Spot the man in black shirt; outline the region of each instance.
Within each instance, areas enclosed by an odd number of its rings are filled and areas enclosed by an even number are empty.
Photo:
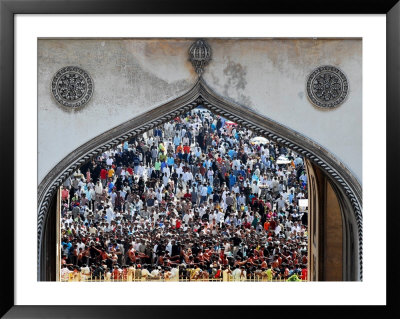
[[[171,258],[178,256],[180,256],[181,250],[180,243],[175,243],[175,240],[172,241]]]
[[[202,217],[203,222],[204,221],[208,221],[209,219],[209,213],[208,208],[205,213]]]
[[[194,256],[198,256],[197,255],[200,250],[200,248],[198,242],[195,242],[191,250],[192,250],[192,253]]]
[[[213,192],[213,203],[216,203],[220,202],[220,197],[217,191],[215,192]]]
[[[239,250],[239,247],[242,241],[241,238],[238,237],[236,233],[232,239],[233,245],[233,255],[235,258]]]

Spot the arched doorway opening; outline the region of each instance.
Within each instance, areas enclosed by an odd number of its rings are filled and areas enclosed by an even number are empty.
[[[311,280],[362,280],[362,206],[361,187],[349,170],[325,149],[308,138],[261,115],[246,107],[237,104],[220,96],[207,86],[204,80],[200,77],[196,84],[185,94],[144,114],[107,131],[81,146],[58,163],[43,180],[38,188],[38,280],[55,280],[55,272],[56,264],[55,253],[57,249],[55,235],[56,223],[57,189],[68,176],[93,157],[131,138],[201,105],[213,112],[237,123],[304,156],[310,181],[309,197],[310,205],[310,244],[310,266]]]

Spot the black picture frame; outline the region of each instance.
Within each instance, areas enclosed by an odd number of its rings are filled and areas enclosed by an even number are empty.
[[[310,316],[331,314],[335,316],[350,317],[368,315],[381,315],[386,318],[399,316],[395,303],[398,299],[395,288],[399,283],[394,261],[397,239],[394,234],[396,207],[395,201],[397,189],[395,183],[399,174],[396,163],[399,153],[400,83],[399,79],[400,35],[400,3],[396,0],[346,0],[324,1],[311,0],[305,1],[293,0],[281,2],[277,1],[265,1],[261,4],[251,0],[242,3],[209,1],[209,0],[193,2],[178,0],[167,1],[157,0],[53,0],[49,1],[31,0],[0,0],[0,149],[5,152],[0,158],[3,179],[7,181],[7,187],[2,187],[0,198],[2,206],[2,228],[0,235],[2,246],[0,269],[1,278],[0,313],[5,318],[154,318],[162,317],[169,318],[185,315],[195,318],[219,318],[230,317],[237,318],[247,316]],[[238,306],[79,306],[15,306],[14,274],[14,160],[14,18],[16,14],[123,14],[228,14],[232,13],[261,14],[386,14],[387,24],[386,34],[387,66],[387,103],[386,107],[387,139],[387,168],[386,175],[390,170],[390,179],[387,177],[387,278],[381,278],[387,282],[387,306],[354,306],[292,306],[286,307],[240,306],[240,296],[231,296],[238,299]],[[376,274],[379,275],[379,265],[376,264]],[[382,173],[377,166],[377,171],[372,173]]]

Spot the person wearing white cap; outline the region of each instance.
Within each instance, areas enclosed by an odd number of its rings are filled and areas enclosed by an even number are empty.
[[[161,268],[159,265],[158,267],[156,267],[151,271],[150,276],[150,277],[154,279],[158,279],[160,278],[160,274]]]

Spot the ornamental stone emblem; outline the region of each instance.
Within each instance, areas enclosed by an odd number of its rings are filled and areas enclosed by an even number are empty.
[[[52,80],[51,87],[52,94],[58,103],[69,108],[78,108],[83,106],[88,103],[93,94],[93,81],[89,74],[84,70],[75,66],[66,66],[57,71]]]
[[[315,69],[309,76],[307,82],[307,93],[310,100],[316,106],[323,108],[334,108],[342,104],[348,95],[349,85],[346,77],[341,70],[333,66],[325,65],[327,66],[321,66]]]
[[[195,69],[196,72],[200,77],[204,71],[205,66],[208,64],[211,59],[211,49],[209,45],[207,44],[205,40],[201,39],[200,39],[193,43],[189,49],[189,59],[192,63],[192,64]]]

